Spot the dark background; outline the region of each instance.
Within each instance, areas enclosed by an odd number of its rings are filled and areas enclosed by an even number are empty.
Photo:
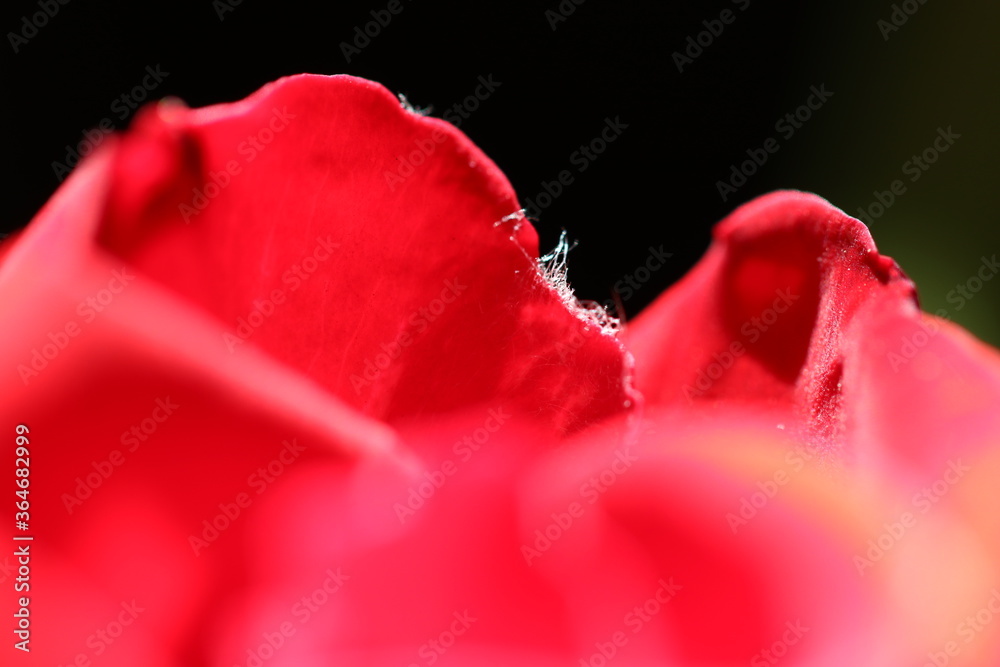
[[[917,281],[925,309],[947,308],[951,317],[992,343],[1000,343],[1000,281],[989,282],[959,312],[947,292],[976,274],[982,258],[1000,252],[997,177],[1000,9],[993,0],[908,0],[895,5],[906,22],[885,36],[878,22],[891,20],[894,2],[863,1],[815,2],[612,0],[513,2],[402,0],[403,10],[348,63],[340,48],[389,1],[339,2],[329,8],[288,1],[244,0],[219,17],[218,3],[101,2],[70,0],[14,53],[10,33],[24,33],[23,17],[42,11],[36,2],[6,2],[0,20],[5,37],[2,45],[6,176],[4,231],[23,227],[59,184],[52,163],[65,161],[66,145],[77,145],[85,130],[108,118],[118,129],[128,126],[111,104],[142,81],[147,65],[169,73],[150,97],[178,96],[192,107],[240,99],[269,81],[293,72],[348,73],[376,80],[420,106],[433,106],[439,113],[475,91],[478,76],[491,75],[503,84],[461,127],[508,175],[522,199],[534,196],[563,169],[574,169],[569,154],[599,134],[606,118],[618,116],[629,128],[546,209],[537,223],[544,249],[553,247],[562,228],[580,245],[570,255],[570,279],[580,297],[605,301],[616,281],[643,264],[651,246],[662,246],[674,256],[624,307],[630,317],[688,270],[708,246],[710,227],[738,204],[775,188],[798,188],[816,192],[853,215],[899,178],[908,188],[871,227],[877,244]],[[772,136],[781,148],[725,202],[715,184]],[[962,137],[915,183],[901,171],[903,163],[932,144],[938,129],[950,127]],[[834,95],[789,139],[775,131],[775,123],[808,99],[811,86],[825,85]],[[680,73],[672,57],[727,8],[736,18]],[[575,8],[553,31],[545,11]]]

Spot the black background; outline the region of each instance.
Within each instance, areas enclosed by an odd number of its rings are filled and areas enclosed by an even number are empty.
[[[7,2],[2,17],[6,172],[5,229],[23,227],[59,184],[52,165],[105,117],[121,130],[129,124],[110,109],[113,101],[140,83],[149,65],[170,73],[150,97],[177,96],[193,107],[240,99],[273,79],[298,72],[348,73],[376,80],[420,106],[431,106],[439,113],[473,92],[481,74],[503,83],[460,127],[504,170],[522,199],[532,198],[570,164],[570,154],[599,134],[607,117],[619,117],[629,128],[542,213],[537,223],[544,249],[553,247],[562,228],[580,245],[570,254],[570,279],[580,297],[605,301],[616,281],[642,264],[653,245],[675,254],[624,307],[630,317],[695,264],[708,245],[711,226],[740,203],[776,188],[797,188],[817,192],[853,215],[900,175],[900,164],[932,143],[938,128],[952,126],[963,137],[871,227],[877,243],[918,281],[927,310],[945,307],[947,291],[976,273],[981,258],[1000,250],[997,222],[997,8],[985,1],[907,0],[914,12],[900,28],[885,34],[877,22],[891,18],[893,2],[805,3],[725,0],[682,2],[639,1],[445,2],[402,0],[404,9],[348,63],[340,46],[389,1],[331,3],[335,8],[303,3],[244,0],[219,16],[219,3],[95,2],[71,0],[15,52],[9,40],[40,7],[36,2]],[[811,87],[824,85],[835,94],[726,202],[715,184],[775,132],[775,122],[806,101]],[[990,341],[1000,341],[1000,280],[951,316]],[[680,73],[673,57],[727,8],[736,18]],[[553,28],[546,13],[561,6],[575,9]]]

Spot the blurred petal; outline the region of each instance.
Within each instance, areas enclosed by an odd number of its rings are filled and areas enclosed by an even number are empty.
[[[133,601],[146,610],[115,655],[120,664],[135,663],[123,652],[143,635],[157,647],[144,651],[158,657],[188,646],[197,620],[220,594],[239,586],[244,574],[240,521],[222,516],[214,526],[233,524],[228,531],[207,529],[241,494],[254,494],[247,477],[279,456],[285,440],[298,440],[302,461],[324,460],[350,466],[357,458],[386,456],[395,448],[395,435],[383,425],[362,416],[299,375],[260,353],[236,357],[227,353],[216,322],[131,271],[128,266],[86,241],[98,221],[112,153],[106,152],[77,171],[14,246],[0,270],[0,308],[14,325],[0,331],[0,344],[12,360],[0,382],[5,399],[0,410],[7,425],[24,424],[30,428],[30,531],[35,547],[31,609],[39,642],[32,653],[54,665],[72,661],[79,652],[94,656],[87,638],[117,617],[110,610]],[[12,586],[2,596],[12,610],[16,594]]]
[[[944,320],[918,312],[913,306],[879,298],[871,303],[848,333],[850,344],[845,371],[847,417],[854,442],[869,465],[911,468],[922,474],[937,474],[947,469],[950,461],[963,456],[969,461],[991,455],[1000,445],[1000,355],[960,328]]]
[[[858,567],[887,526],[899,488],[831,476],[811,464],[809,453],[789,439],[774,438],[736,413],[708,429],[676,412],[656,411],[639,423],[614,422],[588,432],[552,452],[548,437],[516,415],[472,449],[468,443],[497,407],[484,406],[436,426],[408,429],[400,435],[414,451],[433,452],[409,475],[388,474],[377,467],[355,468],[345,477],[333,471],[299,469],[268,495],[253,523],[252,552],[258,560],[246,596],[222,602],[217,619],[223,641],[214,664],[228,665],[262,646],[262,637],[287,623],[290,630],[274,664],[425,664],[432,658],[439,665],[498,664],[496,656],[529,664],[600,664],[601,656],[624,665],[745,665],[777,656],[790,666],[913,664],[954,635],[956,619],[989,597],[990,553],[959,517],[948,513],[924,518],[872,565]],[[367,528],[380,536],[361,549],[345,544],[345,536]],[[997,642],[992,630],[956,664],[973,665],[972,656]],[[342,531],[324,531],[332,516]],[[271,536],[280,531],[286,541],[276,546]],[[468,615],[471,627],[452,625]]]

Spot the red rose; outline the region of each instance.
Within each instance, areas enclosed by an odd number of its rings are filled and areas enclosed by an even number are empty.
[[[890,259],[879,256],[864,226],[811,194],[777,192],[740,208],[718,227],[715,244],[700,264],[621,334],[604,313],[578,304],[561,279],[558,256],[541,267],[536,236],[500,170],[453,126],[406,111],[384,88],[356,78],[301,76],[278,81],[241,103],[195,110],[164,104],[146,109],[128,133],[109,141],[77,170],[23,234],[3,248],[0,283],[9,364],[2,405],[15,474],[14,554],[4,564],[14,644],[43,665],[609,665],[993,665],[999,653],[998,525],[991,504],[998,457],[1000,367],[996,354],[950,324],[918,312],[912,285]]]

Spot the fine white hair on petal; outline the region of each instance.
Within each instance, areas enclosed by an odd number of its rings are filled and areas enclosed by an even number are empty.
[[[410,103],[406,96],[399,92],[398,96],[401,105],[403,109],[415,115],[422,116],[426,116],[430,114],[432,110],[432,106],[422,107],[417,107]]]
[[[493,223],[493,227],[498,227],[507,222],[514,220],[516,221],[513,227],[513,231],[518,231],[526,218],[526,210],[522,208],[501,218]]]
[[[556,246],[551,252],[540,257],[538,261],[545,277],[554,288],[558,291],[565,301],[568,296],[576,301],[567,280],[568,266],[568,253],[579,244],[575,241],[570,245],[567,239],[567,232],[562,230]]]
[[[567,239],[567,232],[563,230],[555,248],[550,252],[538,258],[539,269],[548,283],[558,295],[565,306],[575,315],[585,323],[599,327],[602,334],[615,336],[620,328],[620,320],[610,315],[604,307],[597,302],[578,300],[568,280],[568,254],[578,243],[574,241],[571,246]]]

